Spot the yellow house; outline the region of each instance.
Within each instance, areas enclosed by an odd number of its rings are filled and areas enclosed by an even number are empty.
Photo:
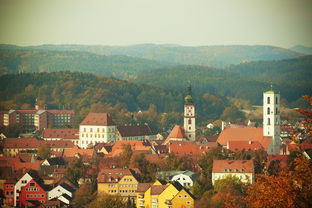
[[[136,196],[136,192],[139,181],[139,178],[140,174],[138,169],[125,169],[117,168],[115,169],[103,169],[99,172],[98,177],[98,192],[99,194],[103,193],[115,195],[117,194],[125,198],[129,197],[134,199]]]
[[[171,201],[172,207],[173,208],[194,208],[194,200],[193,196],[188,193],[185,189],[183,189],[179,191]]]
[[[173,184],[169,183],[164,185],[158,181],[153,184],[139,184],[137,192],[137,208],[168,208],[183,207],[194,208],[194,198],[179,184],[175,183]]]

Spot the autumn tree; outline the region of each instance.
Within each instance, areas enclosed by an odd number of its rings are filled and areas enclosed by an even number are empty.
[[[312,206],[312,200],[311,202],[312,194],[312,166],[311,161],[303,156],[299,157],[294,159],[294,171],[284,172],[277,176],[273,175],[272,176],[266,175],[257,175],[257,181],[251,185],[247,189],[247,196],[245,199],[248,204],[253,208],[263,207],[264,208],[308,208]]]
[[[72,182],[77,185],[78,184],[78,180],[82,177],[83,171],[83,163],[81,158],[75,158],[70,164],[67,168],[66,171],[66,177]]]
[[[127,208],[133,208],[134,206],[130,200],[127,201],[123,200],[122,199],[120,196],[116,195],[100,194],[97,199],[91,202],[88,206],[88,208],[122,208],[120,207]]]
[[[120,160],[121,160],[120,162],[122,167],[129,167],[130,162],[132,154],[133,154],[133,152],[130,144],[124,144],[122,148],[123,148],[123,150],[121,154],[120,155]]]
[[[75,193],[74,197],[71,203],[71,206],[77,208],[83,208],[85,207],[91,202],[94,197],[92,193],[92,189],[91,184],[85,183],[87,184],[82,184],[79,188]]]

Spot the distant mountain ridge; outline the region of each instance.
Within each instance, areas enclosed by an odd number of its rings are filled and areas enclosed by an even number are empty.
[[[257,45],[253,46],[245,45],[232,45],[200,46],[183,46],[172,44],[139,44],[141,45],[121,46],[112,46],[90,45],[49,45],[31,46],[23,47],[24,49],[37,50],[75,51],[80,51],[93,53],[101,55],[123,55],[153,60],[162,62],[178,64],[195,65],[210,66],[219,68],[223,68],[230,65],[253,61],[264,60],[278,60],[298,57],[302,55],[302,53],[295,52],[291,50],[273,46]],[[11,46],[9,47],[13,48],[15,47]]]
[[[295,51],[299,53],[305,54],[308,55],[312,55],[312,47],[309,47],[301,45],[297,45],[292,47],[291,46],[290,50]]]

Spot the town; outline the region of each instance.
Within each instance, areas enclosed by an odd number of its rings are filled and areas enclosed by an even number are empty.
[[[18,125],[24,132],[15,138],[11,138],[1,132],[0,183],[2,207],[43,207],[47,208],[68,207],[96,207],[100,204],[114,203],[121,207],[153,208],[236,207],[249,207],[259,203],[278,203],[271,207],[308,207],[311,203],[311,184],[311,164],[312,150],[311,129],[311,112],[307,113],[310,117],[291,124],[281,120],[281,94],[273,88],[263,93],[262,124],[257,125],[252,121],[246,123],[237,123],[221,122],[218,134],[214,136],[198,136],[196,122],[196,104],[193,99],[191,85],[188,85],[184,103],[183,125],[177,124],[168,132],[154,132],[148,124],[117,124],[110,113],[89,112],[77,125],[74,110],[54,110],[38,104],[32,109],[25,110],[15,109],[0,112],[0,126],[7,128]],[[264,200],[271,192],[263,193],[263,198],[254,198],[254,194],[262,189],[256,184],[264,181],[273,183],[279,178],[291,178],[296,176],[298,187],[294,188],[302,198],[299,205],[294,205],[295,201],[286,202],[288,206],[277,200]],[[283,197],[289,197],[278,190],[274,190]],[[211,129],[216,124],[210,123],[206,128]],[[303,172],[295,172],[299,166]]]

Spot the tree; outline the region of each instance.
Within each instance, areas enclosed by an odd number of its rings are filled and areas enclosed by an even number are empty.
[[[232,105],[230,106],[225,108],[225,109],[222,114],[220,118],[223,120],[228,121],[235,121],[245,119],[245,115],[244,117],[243,111],[242,113],[236,106]]]
[[[311,202],[312,194],[312,166],[311,161],[302,156],[299,157],[294,159],[294,171],[284,172],[277,176],[273,175],[272,176],[264,175],[257,175],[257,181],[251,185],[247,189],[247,195],[244,200],[249,204],[250,207],[255,208],[261,207],[266,208],[307,208],[312,206],[312,200]]]
[[[83,208],[87,206],[91,201],[94,198],[92,194],[92,188],[90,184],[86,183],[87,184],[82,184],[79,188],[75,193],[73,200],[71,203],[72,207],[79,208]]]
[[[70,164],[67,168],[66,171],[66,177],[72,182],[77,185],[78,184],[78,180],[81,178],[83,171],[83,163],[81,158],[75,158]]]
[[[130,200],[126,201],[122,200],[121,196],[115,195],[101,194],[97,199],[90,203],[88,207],[91,208],[122,208],[120,207],[127,208],[131,208],[135,207]]]
[[[200,198],[201,198],[205,191],[204,187],[197,181],[196,181],[190,189],[190,191],[195,197],[199,199]]]
[[[38,157],[39,157],[44,160],[50,158],[51,154],[51,149],[48,144],[45,144],[43,145],[38,148],[38,152],[37,153]]]
[[[129,167],[130,162],[132,154],[133,154],[133,152],[130,144],[124,144],[123,147],[123,151],[120,155],[121,163],[122,167]]]

